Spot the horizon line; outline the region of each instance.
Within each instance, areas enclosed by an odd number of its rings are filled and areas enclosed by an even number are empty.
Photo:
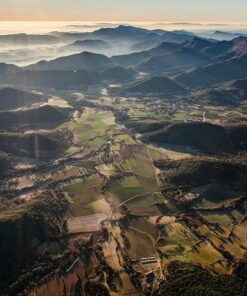
[[[0,20],[0,22],[51,22],[74,22],[95,23],[113,23],[111,24],[117,23],[115,24],[122,23],[148,23],[159,24],[166,25],[164,24],[170,25],[168,24],[179,25],[185,24],[192,25],[223,25],[221,26],[234,24],[243,25],[247,25],[247,21],[245,22],[227,21],[223,22],[211,21],[188,21],[184,20],[176,21],[169,21],[159,20],[155,21],[149,20],[148,21],[142,20],[144,21],[136,20],[86,20],[41,20],[43,19],[37,20],[27,20],[21,19],[17,20],[13,20],[9,19],[11,20]]]

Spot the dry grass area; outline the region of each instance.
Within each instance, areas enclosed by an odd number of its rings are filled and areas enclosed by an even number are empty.
[[[94,232],[99,230],[100,228],[100,224],[103,220],[107,219],[107,215],[103,213],[97,213],[99,214],[95,214],[81,217],[73,217],[69,219],[68,218],[67,225],[69,233],[91,232]]]

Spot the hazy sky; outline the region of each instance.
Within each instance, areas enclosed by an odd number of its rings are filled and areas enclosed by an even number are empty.
[[[37,20],[62,21],[66,20],[75,21],[159,21],[190,22],[232,22],[247,23],[247,0],[0,0],[0,20]]]

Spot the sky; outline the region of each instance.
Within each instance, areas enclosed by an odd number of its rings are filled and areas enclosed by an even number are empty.
[[[114,21],[129,22],[133,21],[178,22],[189,22],[242,23],[247,23],[247,0],[0,0],[0,21],[93,21]]]

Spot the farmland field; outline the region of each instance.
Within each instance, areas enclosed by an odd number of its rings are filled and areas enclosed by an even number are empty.
[[[67,221],[67,225],[69,233],[78,233],[91,232],[98,231],[100,228],[100,223],[107,218],[107,215],[105,214],[99,213],[101,214],[94,214],[82,217],[71,218]]]

